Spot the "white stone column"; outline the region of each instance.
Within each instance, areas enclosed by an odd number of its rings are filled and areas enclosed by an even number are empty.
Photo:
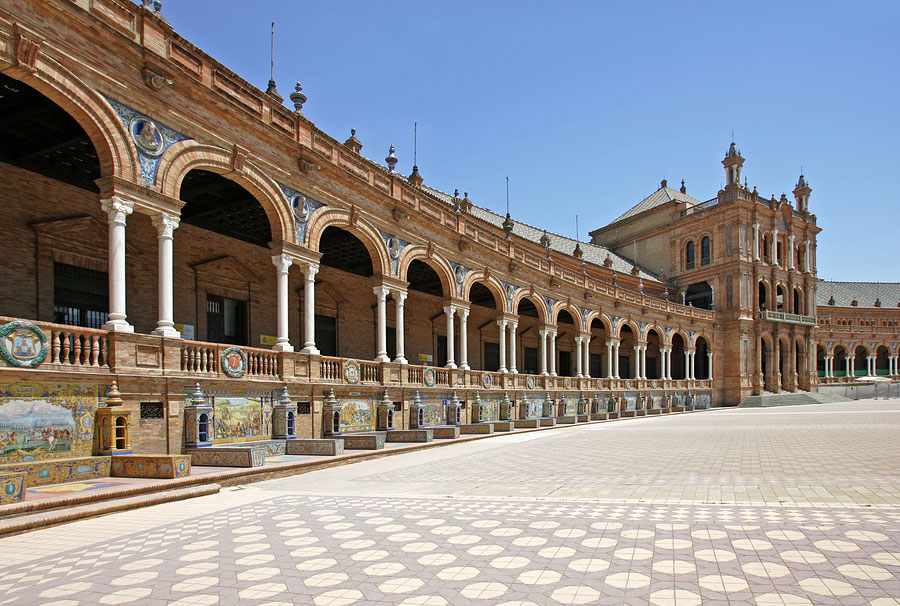
[[[825,356],[825,371],[824,377],[829,378],[833,376],[833,357],[829,356]]]
[[[641,379],[641,356],[640,352],[641,346],[636,344],[633,349],[634,349],[634,360],[633,379]]]
[[[790,251],[790,256],[788,264],[788,270],[795,270],[795,261],[794,263],[795,255],[794,247],[795,241],[795,237],[792,233],[788,239],[788,247]],[[795,311],[794,313],[800,313]]]
[[[614,376],[616,379],[620,379],[619,368],[619,354],[620,342],[614,342],[614,357],[613,361],[614,367]]]
[[[847,358],[847,362],[848,370],[847,375],[851,377],[855,377],[855,352],[852,352],[851,356]]]
[[[396,338],[396,356],[393,362],[401,364],[409,363],[405,356],[405,300],[407,297],[407,292],[400,290],[394,290],[392,293],[396,308],[395,328]]]
[[[102,207],[108,216],[108,273],[109,307],[108,321],[103,328],[109,331],[134,332],[134,327],[127,322],[126,305],[126,236],[125,229],[127,216],[133,212],[133,203],[114,197],[101,201]]]
[[[868,375],[871,376],[875,376],[876,374],[876,357],[872,356],[873,357],[869,357],[869,364],[868,362],[869,368]]]
[[[454,314],[456,310],[454,306],[450,305],[443,308],[447,321],[447,336],[447,360],[446,367],[451,369],[456,368],[454,350]]]
[[[772,246],[770,252],[770,258],[775,266],[780,266],[778,259],[777,251],[778,239],[778,228],[773,228],[771,232],[772,236]]]
[[[810,242],[808,239],[805,243],[805,272],[810,274],[811,270],[810,247]]]
[[[665,374],[664,378],[667,380],[672,380],[672,348],[667,348],[665,352]]]
[[[607,378],[614,378],[613,365],[613,342],[608,339],[606,343],[607,349]]]
[[[499,372],[504,373],[508,372],[507,365],[506,331],[507,325],[507,320],[502,319],[497,321],[499,329],[499,351],[500,365]]]
[[[469,370],[469,365],[467,359],[467,320],[469,313],[469,309],[461,308],[459,311],[460,333],[460,348],[459,357],[460,359],[459,368],[465,370]]]
[[[754,261],[760,261],[759,238],[759,224],[755,223],[753,226],[753,257]]]
[[[583,336],[583,346],[584,350],[583,357],[583,377],[591,377],[590,366],[590,346],[591,336]]]
[[[684,353],[684,379],[691,379],[691,366],[690,353],[686,351]]]
[[[380,362],[391,362],[387,354],[387,334],[386,317],[386,299],[390,289],[384,286],[377,286],[373,288],[373,292],[376,296],[377,301],[376,336],[376,354],[375,361]]]
[[[305,333],[304,346],[301,353],[316,355],[320,354],[315,342],[315,277],[319,269],[318,264],[308,263],[305,269],[304,304],[304,331]]]
[[[713,379],[713,356],[712,352],[707,353],[708,359],[708,366],[709,370],[708,375],[708,379],[711,380]]]
[[[509,324],[510,331],[509,338],[509,372],[515,374],[519,373],[516,366],[516,352],[517,354],[516,332],[518,324],[516,321],[510,321]]]
[[[576,377],[583,377],[582,366],[582,359],[583,353],[582,338],[579,336],[574,338],[576,346]]]
[[[647,345],[643,345],[641,348],[641,377],[644,381],[648,379],[647,374]]]
[[[153,334],[169,338],[181,338],[180,334],[174,327],[173,241],[174,230],[178,227],[180,218],[166,213],[161,213],[153,217],[152,222],[158,232],[158,324]]]
[[[557,376],[556,369],[556,338],[557,334],[556,329],[551,329],[548,336],[549,342],[549,356],[550,376]]]
[[[288,285],[289,269],[293,262],[292,258],[286,254],[282,254],[271,257],[277,273],[276,306],[277,321],[276,326],[276,342],[274,349],[280,351],[293,352],[294,348],[289,341],[289,322],[288,295],[289,289]]]
[[[547,352],[547,346],[548,330],[544,328],[539,329],[540,347],[540,374],[545,376],[548,375]]]
[[[889,376],[896,374],[896,359],[894,356],[890,356],[889,359]]]

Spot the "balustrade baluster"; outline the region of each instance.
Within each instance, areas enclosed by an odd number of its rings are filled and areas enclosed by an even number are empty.
[[[62,354],[60,359],[60,363],[68,364],[69,362],[70,342],[68,334],[63,334],[62,349]]]
[[[99,353],[99,337],[95,336],[91,336],[91,366],[95,367],[99,365],[98,363]]]
[[[52,345],[51,362],[56,363],[60,362],[59,354],[60,355],[60,331],[53,331],[51,339]]]

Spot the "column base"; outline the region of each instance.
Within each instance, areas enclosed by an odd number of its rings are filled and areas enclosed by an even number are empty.
[[[450,369],[456,369],[457,367],[457,365],[453,362],[448,362],[445,366],[445,368]]]
[[[301,353],[312,355],[321,355],[319,350],[313,345],[306,345],[301,351]]]
[[[294,352],[294,347],[288,342],[284,342],[282,343],[277,343],[273,346],[273,350],[277,351],[288,352]]]
[[[464,370],[470,370],[470,367],[467,362],[464,362],[459,365],[459,369]]]
[[[513,368],[509,370],[509,373],[514,374],[518,374],[519,371],[515,368]]]
[[[176,330],[173,326],[159,326],[151,332],[151,334],[168,338],[182,339],[181,333]]]
[[[381,354],[381,355],[376,356],[375,361],[381,363],[390,363],[391,361],[389,357],[385,354]]]
[[[539,374],[542,376],[547,376],[550,374],[546,371],[543,371]]]
[[[134,333],[134,327],[128,323],[123,319],[121,320],[111,320],[103,325],[103,329],[112,332]]]
[[[396,357],[393,362],[397,364],[408,364],[408,360],[405,357],[401,356]]]

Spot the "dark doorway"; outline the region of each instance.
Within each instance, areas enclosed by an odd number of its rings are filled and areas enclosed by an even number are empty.
[[[216,295],[207,295],[207,341],[215,343],[225,343],[237,345],[247,345],[246,325],[247,321],[247,302]]]
[[[337,317],[315,314],[315,337],[316,345],[322,355],[329,356],[338,356],[337,339]]]

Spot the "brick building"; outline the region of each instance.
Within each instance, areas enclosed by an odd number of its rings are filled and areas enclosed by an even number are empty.
[[[310,437],[358,431],[564,416],[645,415],[716,405],[732,405],[763,391],[816,391],[816,359],[834,355],[816,336],[816,217],[809,213],[810,189],[802,175],[791,200],[762,197],[740,180],[743,159],[732,142],[723,162],[728,184],[705,203],[666,184],[583,243],[497,215],[457,192],[451,195],[427,186],[415,168],[409,176],[398,173],[392,149],[382,165],[364,158],[355,134],[343,141],[321,131],[301,113],[305,97],[299,88],[290,97],[290,109],[274,90],[260,91],[177,34],[157,12],[122,0],[12,0],[0,7],[0,215],[10,249],[0,269],[4,403],[35,401],[72,410],[67,393],[89,394],[96,408],[114,380],[131,415],[134,451],[179,453],[192,438],[184,426],[197,384],[215,411],[212,444],[271,439],[274,409],[288,393],[296,435]],[[27,457],[21,443],[2,452],[11,461]],[[897,343],[886,339],[892,371],[896,372]]]

